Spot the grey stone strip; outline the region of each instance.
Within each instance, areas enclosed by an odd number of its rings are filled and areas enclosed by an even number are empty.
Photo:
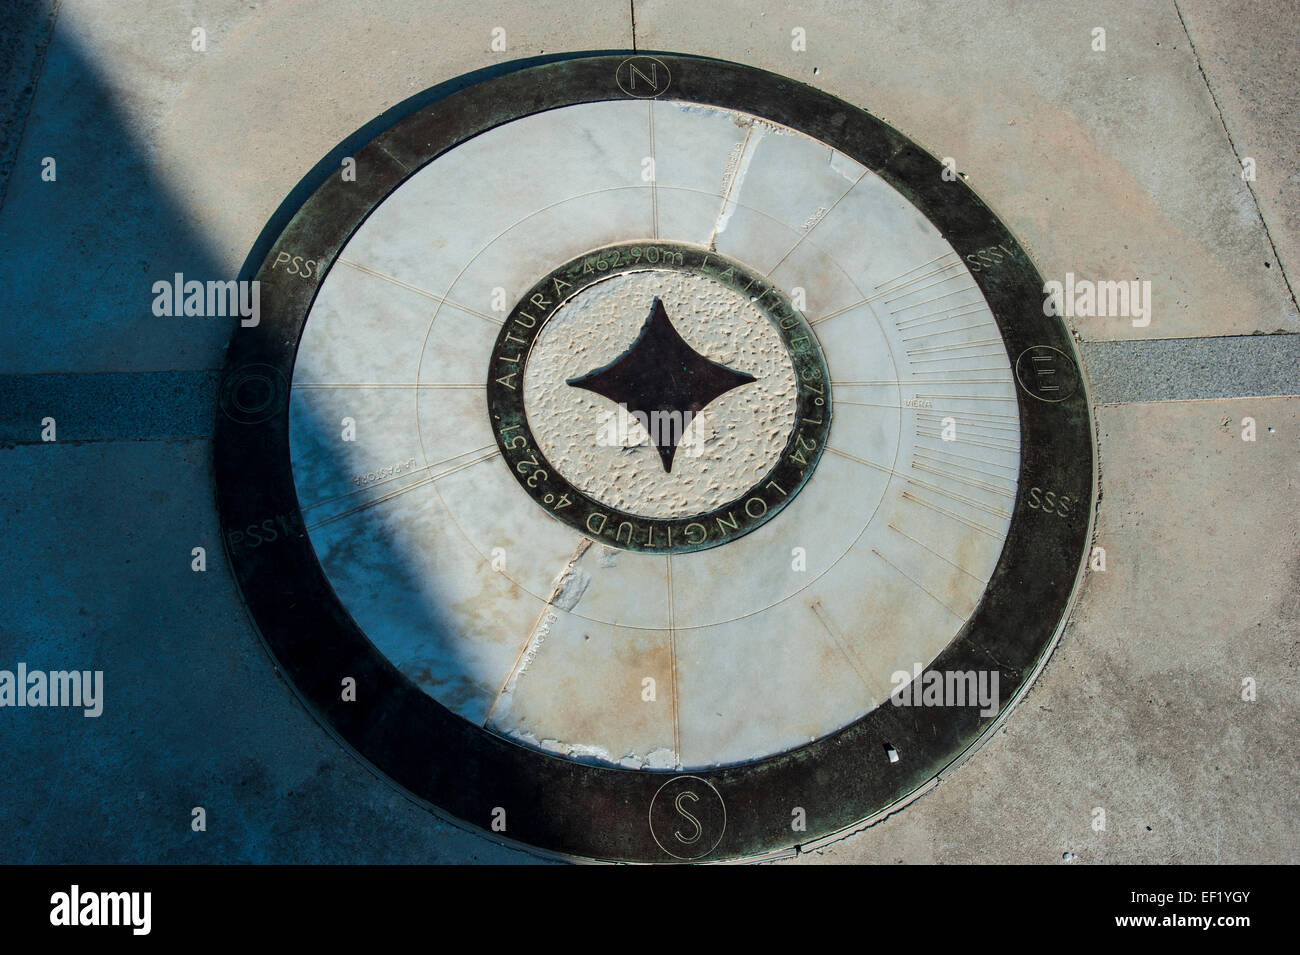
[[[1264,396],[1300,395],[1300,334],[1274,334],[1264,335],[1081,343],[1080,349],[1092,389],[1093,400],[1102,403],[1125,403]]]
[[[42,444],[43,420],[53,417],[57,442],[79,442],[208,438],[214,429],[220,373],[214,370],[128,373],[66,373],[0,376],[0,445]],[[1300,334],[1081,343],[1080,350],[1091,383],[1093,400],[1102,403],[1127,403],[1263,396],[1300,395]]]
[[[41,444],[44,419],[52,418],[58,443],[208,437],[213,433],[220,373],[216,371],[176,371],[172,372],[0,375],[0,445]]]

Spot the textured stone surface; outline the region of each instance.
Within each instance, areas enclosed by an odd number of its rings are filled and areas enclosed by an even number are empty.
[[[1270,335],[1127,342],[1084,343],[1082,349],[1094,400],[1101,402],[1124,402],[1228,397],[1252,395],[1300,395],[1300,335]]]
[[[634,514],[658,517],[679,517],[706,512],[737,499],[769,471],[788,442],[795,421],[796,385],[793,366],[777,331],[768,318],[746,298],[705,277],[659,270],[629,273],[597,283],[566,302],[546,324],[531,352],[524,380],[525,410],[541,451],[557,470],[594,499]],[[618,411],[608,399],[565,383],[617,359],[637,338],[654,297],[659,297],[679,334],[704,357],[758,379],[715,399],[687,426],[671,472],[666,473],[643,425]],[[649,421],[650,427],[671,428],[672,423]]]
[[[1293,52],[1300,46],[1300,2],[1284,0],[1243,10],[1203,0],[1179,0],[1177,7],[1233,149],[1239,161],[1254,160],[1255,179],[1246,182],[1256,202],[1274,255],[1265,257],[1265,268],[1281,270],[1294,299],[1300,256],[1300,113],[1296,108],[1295,95],[1300,88],[1300,70]]]

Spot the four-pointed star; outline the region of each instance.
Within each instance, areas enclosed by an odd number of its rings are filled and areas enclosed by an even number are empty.
[[[571,386],[589,390],[625,407],[629,413],[643,413],[650,422],[672,421],[672,427],[653,426],[648,429],[666,472],[671,472],[673,459],[683,431],[690,421],[711,402],[728,391],[757,380],[752,376],[726,367],[699,354],[680,335],[672,324],[660,299],[656,296],[651,306],[650,313],[637,338],[622,355],[607,365],[566,381]]]

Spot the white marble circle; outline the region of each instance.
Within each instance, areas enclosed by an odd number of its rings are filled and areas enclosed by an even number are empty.
[[[888,701],[898,675],[928,664],[954,639],[980,602],[1006,539],[1017,488],[1021,433],[1011,363],[971,270],[996,268],[994,256],[968,264],[908,200],[853,159],[807,136],[740,112],[663,100],[591,103],[539,113],[484,132],[421,168],[374,210],[347,244],[320,287],[299,346],[289,397],[291,454],[303,520],[324,572],[355,622],[404,675],[452,711],[495,733],[558,755],[631,768],[698,769],[767,757],[833,732]],[[726,545],[693,554],[650,555],[606,547],[554,518],[525,493],[501,456],[486,403],[485,370],[510,305],[556,266],[606,244],[659,239],[713,248],[780,287],[809,320],[826,357],[835,412],[826,449],[805,487],[775,519]],[[777,361],[753,316],[716,342],[669,310],[678,330],[701,354],[754,374],[759,360]],[[549,345],[559,378],[588,372],[621,344],[611,331],[588,341],[592,358],[569,371],[562,338]],[[653,490],[624,490],[620,478],[603,491],[656,507]],[[558,428],[546,453],[575,462],[592,448],[565,449]]]
[[[793,364],[778,332],[764,312],[746,296],[703,275],[663,269],[624,272],[586,287],[562,304],[539,333],[525,366],[523,392],[528,423],[542,453],[561,476],[600,503],[639,516],[671,518],[700,514],[736,500],[772,469],[789,440],[796,416],[797,388]],[[661,301],[677,333],[702,356],[757,379],[713,399],[694,419],[667,416],[642,419],[606,398],[565,382],[616,361],[631,345],[643,328],[655,297]],[[662,442],[674,428],[681,437],[671,470],[666,472],[649,434],[656,428]]]

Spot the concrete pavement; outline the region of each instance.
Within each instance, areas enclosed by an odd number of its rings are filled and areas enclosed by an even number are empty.
[[[1300,773],[1293,751],[1300,605],[1295,282],[1297,253],[1295,3],[1259,4],[1227,15],[1208,3],[844,3],[703,5],[669,0],[575,4],[190,2],[9,3],[0,175],[7,175],[0,212],[0,466],[9,483],[0,503],[0,663],[105,670],[105,716],[33,710],[0,713],[10,770],[0,782],[0,830],[13,862],[316,862],[531,861],[530,857],[439,821],[372,774],[307,714],[256,639],[221,554],[208,441],[229,322],[154,317],[150,283],[173,275],[233,279],[265,231],[383,115],[412,110],[422,91],[523,58],[583,49],[658,49],[715,55],[788,74],[868,109],[957,167],[1024,244],[1045,277],[1151,281],[1152,321],[1140,328],[1125,317],[1082,317],[1074,323],[1094,386],[1102,477],[1095,542],[1106,549],[1106,571],[1090,573],[1055,657],[1002,733],[932,792],[875,827],[804,857],[807,861],[940,862],[1288,862],[1296,855]],[[192,807],[208,809],[207,832],[190,831]],[[190,570],[194,546],[207,548],[207,571]],[[58,441],[41,441],[42,418],[55,417]],[[1254,702],[1241,699],[1245,678],[1258,687]],[[1255,419],[1254,441],[1242,440],[1244,418]]]

